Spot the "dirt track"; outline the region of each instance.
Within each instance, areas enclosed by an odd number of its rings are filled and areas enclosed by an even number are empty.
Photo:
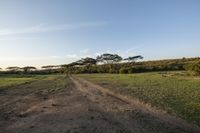
[[[114,94],[111,92],[99,86],[84,80],[73,77],[71,79],[73,83],[70,88],[58,93],[55,93],[51,95],[40,96],[29,94],[25,94],[24,96],[16,97],[6,97],[0,96],[0,100],[4,100],[5,103],[7,98],[13,98],[9,104],[17,104],[11,107],[15,107],[15,113],[8,112],[8,117],[3,120],[0,120],[0,132],[3,133],[196,133],[200,132],[199,128],[191,125],[182,120],[168,115],[164,111],[159,111],[130,98],[123,96]],[[25,85],[17,86],[20,88],[27,88],[33,86],[32,84]],[[4,106],[0,106],[1,108]]]

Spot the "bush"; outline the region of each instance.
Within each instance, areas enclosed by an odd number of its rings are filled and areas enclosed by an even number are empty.
[[[192,72],[192,74],[199,75],[200,75],[200,61],[197,62],[196,62],[186,65],[185,68],[186,70]]]
[[[120,74],[127,74],[129,70],[128,68],[121,68],[119,71]]]

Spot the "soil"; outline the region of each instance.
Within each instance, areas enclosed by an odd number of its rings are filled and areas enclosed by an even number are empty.
[[[200,128],[194,125],[192,125],[181,119],[175,116],[171,116],[164,111],[156,109],[137,100],[129,97],[114,93],[102,87],[80,78],[75,77],[71,77],[71,85],[66,89],[52,93],[40,94],[37,89],[34,89],[36,83],[31,83],[19,85],[11,88],[5,88],[0,95],[1,106],[0,104],[0,133],[200,133]],[[45,83],[40,82],[46,87],[53,85],[53,81],[45,81]],[[24,93],[19,93],[20,90]],[[27,92],[26,90],[33,90]]]

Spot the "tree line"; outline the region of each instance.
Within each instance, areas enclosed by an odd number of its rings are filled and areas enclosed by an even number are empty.
[[[116,54],[112,54],[107,53],[100,55],[95,58],[97,59],[86,57],[87,58],[83,58],[75,62],[73,62],[67,65],[70,66],[86,66],[91,65],[106,64],[110,64],[119,63],[123,61],[126,62],[135,62],[136,60],[143,59],[144,57],[140,55],[126,58],[124,60],[120,55]]]
[[[95,59],[91,58],[82,58],[82,59],[72,63],[64,66],[65,67],[64,72],[70,74],[92,73],[120,73],[122,74],[147,72],[162,71],[186,70],[192,73],[193,74],[200,75],[200,58],[192,58],[172,59],[167,60],[147,61],[137,62],[135,61],[140,60],[144,58],[140,55],[126,58],[123,59],[121,56],[114,54],[102,54]]]
[[[186,70],[192,73],[192,74],[196,74],[200,75],[200,58],[191,58],[173,59],[165,60],[147,61],[135,62],[144,58],[140,55],[126,58],[123,59],[122,57],[116,54],[102,54],[95,59],[91,58],[82,58],[82,59],[64,66],[64,72],[70,74],[92,73],[119,73],[123,74],[134,73],[148,72],[161,71],[169,71],[182,70]]]
[[[11,74],[48,74],[61,73],[72,74],[91,73],[119,73],[123,74],[132,73],[149,72],[158,71],[165,71],[182,70],[186,70],[196,75],[200,75],[200,58],[189,58],[175,59],[165,60],[149,61],[145,61],[137,62],[137,60],[142,60],[144,57],[140,55],[135,56],[131,57],[123,58],[120,55],[114,54],[105,53],[94,58],[87,57],[71,63],[62,65],[52,65],[42,66],[42,69],[37,70],[37,68],[33,66],[29,66],[23,67],[21,68],[16,66],[10,67],[7,68],[7,71],[1,71],[2,69],[0,68],[0,73]]]

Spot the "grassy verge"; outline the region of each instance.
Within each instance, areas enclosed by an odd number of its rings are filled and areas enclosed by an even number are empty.
[[[48,81],[48,78],[52,78],[56,76],[57,75],[0,75],[0,87],[4,87],[11,86],[19,85],[24,83],[28,83],[34,81],[43,79],[47,79]]]
[[[8,86],[17,85],[29,82],[37,79],[35,78],[37,77],[17,77],[7,76],[5,77],[0,77],[0,87],[3,87]]]
[[[132,74],[88,74],[76,75],[79,77],[84,78],[91,81],[101,85],[118,93],[130,95],[136,97],[145,102],[149,103],[153,106],[156,106],[164,109],[170,112],[176,113],[176,114],[185,119],[200,126],[200,79],[196,77],[192,77],[188,76],[183,72],[163,72],[161,73],[154,73]]]

